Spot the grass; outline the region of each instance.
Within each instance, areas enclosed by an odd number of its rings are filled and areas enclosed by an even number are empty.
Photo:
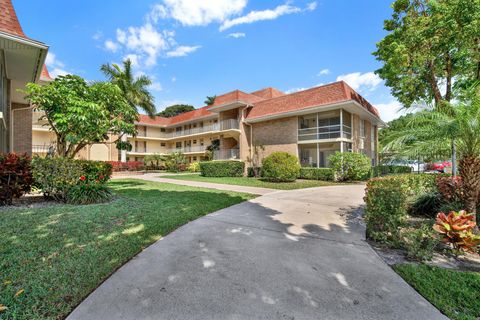
[[[399,274],[414,288],[441,311],[450,318],[454,320],[475,320],[480,318],[480,273],[455,271],[423,265],[402,264],[394,267],[395,271]]]
[[[288,190],[326,186],[338,184],[333,182],[312,180],[298,180],[294,182],[271,182],[260,180],[262,179],[247,177],[204,177],[197,174],[183,174],[181,175],[175,175],[161,176],[161,178],[202,182],[214,183],[243,186],[267,188],[273,189]]]
[[[0,211],[0,304],[8,308],[0,313],[0,319],[62,319],[92,291],[114,271],[137,254],[147,246],[184,224],[211,212],[239,203],[253,197],[245,194],[128,179],[111,181],[110,185],[118,198],[111,203],[85,206],[64,205],[31,209],[9,209]]]

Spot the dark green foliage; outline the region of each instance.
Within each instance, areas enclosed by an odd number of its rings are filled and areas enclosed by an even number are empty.
[[[250,177],[256,177],[254,168],[252,167],[248,167],[247,170],[247,176]],[[259,177],[261,177],[262,176],[261,167],[256,167],[258,168],[255,168],[257,172]]]
[[[279,182],[291,182],[296,180],[299,175],[300,171],[300,165],[297,157],[286,152],[274,152],[263,159],[262,164],[262,178],[268,181]]]
[[[195,110],[195,108],[191,105],[179,104],[175,104],[177,105],[173,105],[166,108],[162,111],[158,113],[157,112],[157,116],[169,118],[169,117],[173,117],[183,113]]]
[[[101,161],[81,160],[74,160],[81,165],[83,174],[87,179],[89,181],[97,181],[103,183],[107,182],[110,178],[112,173],[112,165],[109,163]]]
[[[200,167],[201,175],[207,177],[239,177],[243,176],[245,167],[245,163],[240,161],[208,161],[204,162],[200,162]]]
[[[367,236],[375,241],[396,243],[400,240],[399,229],[404,226],[407,216],[409,203],[413,197],[423,194],[436,192],[436,184],[434,175],[424,174],[405,174],[372,179],[367,182],[366,197],[365,195],[366,208]]]
[[[443,203],[441,196],[436,192],[421,194],[414,198],[410,204],[408,209],[408,213],[413,216],[422,216],[431,218],[435,218],[441,207]]]
[[[301,168],[300,171],[298,178],[303,179],[314,180],[329,181],[333,181],[334,179],[334,173],[332,169],[330,168]]]
[[[69,189],[67,202],[71,204],[83,205],[90,204],[108,202],[111,198],[111,193],[109,189],[106,184],[102,183],[80,183],[75,185]]]
[[[386,165],[380,165],[372,167],[372,172],[371,176],[373,177],[377,177],[394,174],[400,174],[411,173],[412,171],[411,167],[407,166]]]
[[[337,181],[356,181],[365,180],[370,178],[371,166],[371,160],[367,156],[360,153],[344,152],[336,152],[329,157],[330,166],[333,170]]]
[[[185,171],[187,168],[187,160],[184,154],[180,152],[174,152],[172,153],[164,156],[165,164],[165,169],[169,172],[178,172]]]
[[[428,261],[432,259],[434,250],[439,242],[437,238],[435,233],[430,224],[422,224],[421,226],[414,228],[407,229],[407,230],[402,232],[402,247],[406,250],[406,254],[409,259],[420,261]]]
[[[14,198],[18,198],[30,191],[32,183],[33,182],[30,164],[30,158],[26,155],[19,155],[11,153],[7,154],[0,154],[0,205],[7,205],[11,204]]]

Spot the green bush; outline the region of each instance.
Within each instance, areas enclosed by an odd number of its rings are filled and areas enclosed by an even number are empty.
[[[354,181],[365,180],[369,178],[371,174],[371,159],[368,157],[360,153],[344,152],[336,152],[329,157],[330,167],[334,170],[335,180],[340,181]]]
[[[45,158],[35,157],[32,161],[32,168],[35,185],[41,190],[45,197],[54,199],[60,201],[67,202],[69,190],[79,182],[79,179],[83,176],[82,165],[77,161],[61,157],[55,158]]]
[[[290,154],[286,152],[274,152],[262,160],[262,178],[268,181],[279,182],[291,182],[296,180],[299,175],[300,171],[300,165],[297,157]]]
[[[207,161],[199,163],[201,175],[207,177],[239,177],[243,176],[245,168],[245,163],[240,161]]]
[[[394,174],[403,174],[410,173],[412,172],[412,168],[408,166],[388,165],[380,165],[372,167],[371,174],[372,177],[377,177]]]
[[[419,227],[414,228],[410,228],[402,232],[402,245],[406,252],[407,257],[414,260],[421,261],[426,261],[431,260],[433,256],[433,252],[438,243],[435,232],[429,224],[424,224]]]
[[[303,179],[313,180],[330,181],[334,180],[334,173],[332,169],[330,168],[319,168],[303,167],[300,169],[300,173],[298,178]]]
[[[19,155],[12,153],[7,154],[0,154],[0,205],[11,205],[14,198],[18,198],[30,191],[33,180],[31,171],[30,158],[26,155]]]
[[[374,240],[382,242],[398,243],[400,238],[399,233],[400,228],[404,226],[406,221],[409,204],[413,198],[422,194],[436,192],[435,176],[427,174],[405,174],[372,179],[367,182],[366,195],[365,197],[366,207],[367,236]]]
[[[200,167],[199,162],[192,162],[188,167],[188,171],[194,173],[195,173],[200,171]]]
[[[110,179],[112,172],[112,165],[109,163],[100,161],[82,160],[73,160],[81,166],[82,171],[82,175],[86,177],[87,181],[93,181],[102,183],[106,183]]]
[[[248,167],[247,170],[247,176],[250,177],[260,177],[262,176],[261,167],[257,167],[253,168],[254,167]],[[255,169],[257,172],[257,174],[255,174]]]
[[[187,160],[184,154],[180,152],[174,152],[170,154],[165,156],[165,167],[166,171],[171,172],[178,172],[185,171],[187,168]]]
[[[435,218],[441,207],[443,202],[439,193],[435,192],[433,193],[429,193],[421,194],[415,197],[409,205],[408,213],[413,216],[422,216],[431,218]]]
[[[67,202],[71,204],[83,205],[88,204],[100,203],[109,201],[111,199],[112,195],[108,187],[103,183],[95,183],[80,183],[71,187],[68,192]]]

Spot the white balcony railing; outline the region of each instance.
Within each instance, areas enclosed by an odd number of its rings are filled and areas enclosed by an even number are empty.
[[[176,148],[168,149],[169,153],[177,152],[186,153],[195,153],[204,152],[206,151],[206,147],[204,146],[185,146],[187,147]]]
[[[219,150],[215,150],[213,154],[213,159],[216,160],[235,160],[240,158],[239,149],[223,149]]]
[[[313,140],[317,140],[330,139],[341,138],[342,133],[343,134],[342,138],[351,139],[351,127],[344,125],[342,131],[340,125],[331,125],[327,126],[315,127],[303,128],[298,130],[298,141]]]

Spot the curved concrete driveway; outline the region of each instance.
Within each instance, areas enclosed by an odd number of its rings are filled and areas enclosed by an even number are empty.
[[[363,201],[363,185],[352,185],[317,188],[273,193],[216,212],[185,225],[148,248],[116,272],[94,292],[70,315],[68,319],[209,319],[431,319],[447,319],[383,263],[364,240],[364,228],[354,219]]]

